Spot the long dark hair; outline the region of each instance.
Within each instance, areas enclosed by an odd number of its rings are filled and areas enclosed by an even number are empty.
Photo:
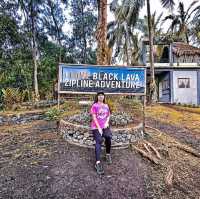
[[[104,98],[103,103],[105,103],[105,96],[104,92],[98,92],[95,97],[94,99],[94,103],[97,103],[98,101],[98,96],[100,95],[104,95]]]

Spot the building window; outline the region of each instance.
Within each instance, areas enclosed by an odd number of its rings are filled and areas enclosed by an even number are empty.
[[[178,88],[190,88],[190,78],[178,78]]]

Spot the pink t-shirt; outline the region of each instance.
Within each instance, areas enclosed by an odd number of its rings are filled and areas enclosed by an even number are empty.
[[[106,104],[94,103],[91,108],[90,112],[91,114],[95,114],[100,127],[100,128],[104,128],[105,126],[106,121],[110,114],[109,106]],[[97,127],[93,119],[92,120],[91,125],[91,129],[97,129]]]

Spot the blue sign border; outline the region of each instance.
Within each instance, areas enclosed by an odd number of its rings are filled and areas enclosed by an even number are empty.
[[[102,91],[106,93],[107,94],[120,94],[135,95],[139,95],[141,96],[146,95],[146,67],[140,67],[114,66],[94,65],[72,64],[68,64],[60,63],[59,66],[58,93],[59,92],[60,94],[65,93],[72,93],[76,94],[80,93],[85,94],[94,94],[100,91]],[[66,71],[70,74],[83,73],[86,71],[91,74],[95,73],[100,74],[98,78],[102,78],[100,73],[106,74],[104,73],[111,73],[116,74],[116,77],[112,77],[113,81],[112,80],[113,86],[116,82],[116,78],[118,78],[118,83],[120,82],[126,85],[127,77],[128,76],[129,77],[131,73],[133,78],[129,81],[135,83],[136,79],[133,79],[135,74],[138,78],[139,76],[137,84],[139,85],[134,88],[122,87],[113,89],[113,88],[106,87],[108,88],[97,87],[99,88],[90,87],[92,88],[84,87],[78,87],[71,85],[70,86],[70,81],[79,84],[81,79],[81,78],[77,76],[77,77],[70,76],[70,80],[69,81],[69,77],[64,77],[65,71]],[[68,80],[69,84],[66,90],[66,83],[64,86],[64,83]],[[110,79],[105,81],[109,84],[111,80]],[[91,78],[91,75],[86,78]],[[95,80],[100,82],[100,79]],[[126,81],[122,78],[125,78],[126,76]],[[94,79],[90,80],[94,82]],[[123,80],[126,82],[124,83]],[[80,70],[83,69],[82,71]],[[77,73],[72,73],[75,72]]]

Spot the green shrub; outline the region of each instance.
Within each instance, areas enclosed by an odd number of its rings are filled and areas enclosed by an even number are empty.
[[[3,107],[8,110],[13,109],[11,110],[16,110],[21,108],[20,104],[23,102],[31,99],[31,95],[29,91],[29,90],[26,89],[21,91],[20,92],[19,88],[6,88],[1,90],[3,95],[2,98],[3,96]]]
[[[60,119],[61,115],[61,111],[58,109],[54,107],[54,108],[49,109],[45,114],[45,116],[46,120],[50,121],[54,120],[58,121]]]
[[[7,89],[2,89],[3,97],[3,104],[6,109],[12,109],[13,105],[19,104],[21,102],[22,98],[21,94],[18,88],[5,88]]]

